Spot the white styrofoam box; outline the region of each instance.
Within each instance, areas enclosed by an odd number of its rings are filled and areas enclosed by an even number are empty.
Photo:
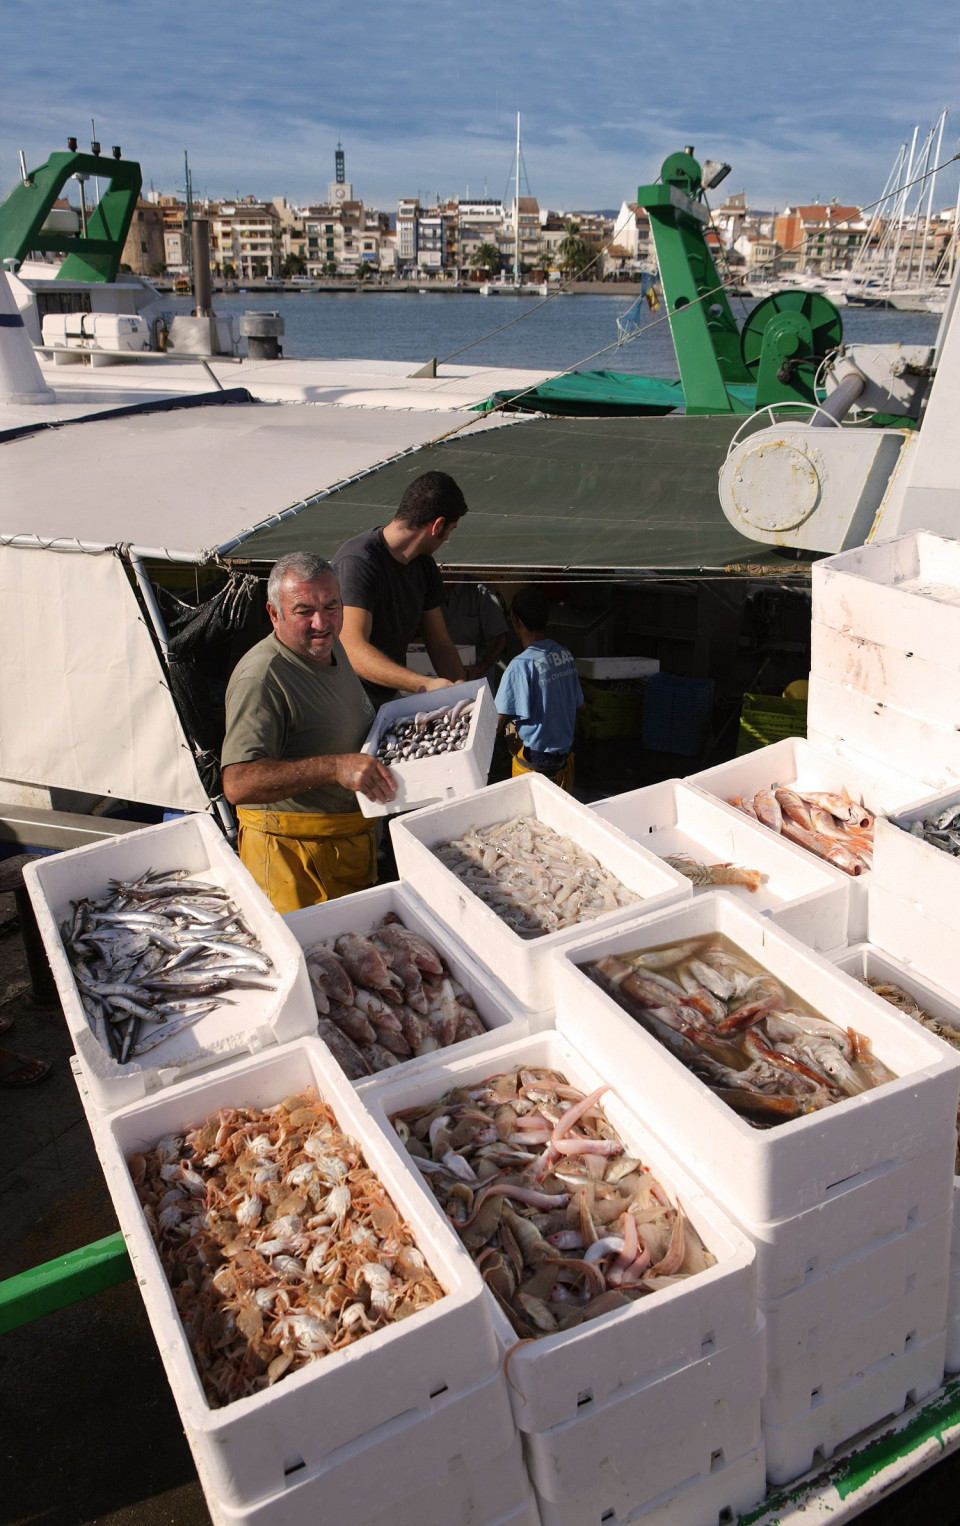
[[[225,1505],[244,1505],[283,1491],[287,1469],[314,1468],[341,1448],[416,1411],[429,1416],[439,1404],[481,1382],[497,1368],[499,1356],[483,1284],[469,1256],[451,1233],[438,1234],[408,1171],[397,1170],[396,1157],[326,1048],[315,1038],[304,1038],[259,1056],[248,1057],[107,1117],[94,1131],[94,1140],[184,1428],[218,1499]],[[310,1085],[329,1102],[343,1130],[360,1143],[367,1162],[414,1233],[415,1240],[446,1293],[430,1307],[311,1364],[264,1391],[217,1409],[208,1406],[177,1311],[126,1164],[128,1156],[153,1146],[161,1136],[197,1125],[223,1106],[268,1106]],[[490,1423],[500,1424],[494,1404]]]
[[[834,750],[843,743],[868,758],[876,758],[881,765],[912,776],[934,789],[960,786],[960,736],[955,725],[938,726],[900,709],[880,698],[861,693],[849,686],[834,683],[811,675],[808,692],[808,732],[811,737],[826,739]]]
[[[315,1009],[304,961],[298,944],[209,816],[195,814],[48,857],[26,866],[24,877],[71,1035],[97,1107],[106,1110],[117,1108],[242,1052],[256,1052],[314,1031]],[[151,870],[157,873],[185,869],[191,877],[226,888],[275,968],[277,990],[230,990],[229,1001],[147,1053],[121,1066],[101,1045],[91,1030],[59,932],[60,923],[73,916],[71,903],[85,897],[98,899],[109,894],[109,881],[134,879]]]
[[[946,1374],[953,1375],[960,1371],[960,1312],[948,1313],[946,1347],[944,1365]]]
[[[914,1286],[909,1293],[862,1319],[855,1300],[847,1307],[847,1320],[809,1350],[795,1353],[789,1362],[779,1367],[770,1362],[762,1408],[764,1424],[779,1425],[808,1412],[822,1396],[831,1394],[860,1373],[887,1358],[901,1356],[916,1346],[945,1334],[947,1318],[947,1278]]]
[[[444,706],[452,706],[461,701],[474,701],[466,740],[460,749],[414,760],[391,764],[390,769],[398,785],[396,797],[386,803],[372,801],[362,794],[356,795],[361,811],[366,817],[379,817],[456,799],[485,787],[497,733],[497,712],[489,682],[483,678],[451,685],[439,691],[410,695],[386,703],[380,707],[361,751],[375,756],[380,739],[392,724]]]
[[[553,1007],[551,953],[582,935],[584,926],[604,928],[671,903],[691,899],[691,882],[541,775],[529,774],[492,785],[467,799],[428,809],[390,823],[398,871],[433,911],[495,976],[532,1012]],[[627,888],[643,898],[638,902],[606,913],[590,921],[535,938],[522,938],[442,864],[432,850],[458,837],[472,827],[488,827],[518,817],[534,817],[589,852]]]
[[[656,1382],[659,1377],[696,1363],[714,1351],[748,1344],[755,1326],[756,1299],[753,1249],[717,1205],[699,1190],[685,1170],[620,1099],[616,1079],[600,1105],[630,1154],[641,1159],[687,1216],[718,1264],[668,1289],[565,1332],[548,1335],[518,1347],[513,1327],[491,1297],[491,1316],[503,1349],[514,1347],[509,1359],[510,1390],[518,1426],[525,1432],[560,1424],[600,1407],[628,1388]],[[602,1069],[560,1034],[544,1032],[468,1058],[444,1060],[445,1050],[433,1054],[434,1067],[394,1080],[395,1071],[385,1072],[366,1087],[362,1098],[433,1209],[437,1222],[449,1236],[456,1235],[389,1124],[390,1117],[406,1108],[428,1104],[454,1086],[471,1086],[521,1064],[558,1070],[576,1087],[590,1093],[619,1068]]]
[[[763,1425],[767,1477],[773,1485],[785,1485],[810,1469],[817,1451],[827,1460],[839,1446],[868,1427],[901,1413],[908,1401],[917,1402],[933,1393],[942,1383],[946,1336],[942,1333],[928,1341],[911,1345],[904,1355],[886,1358],[853,1377],[841,1388],[820,1398],[806,1413],[781,1425]]]
[[[932,899],[925,894],[919,899],[871,883],[868,901],[868,935],[870,944],[892,956],[910,970],[914,970],[928,983],[950,992],[960,990],[960,942],[956,928],[938,918],[953,915],[952,903]]]
[[[960,629],[960,541],[919,530],[881,543],[864,545],[814,563],[812,571],[812,609],[814,621],[880,644],[887,644],[893,631],[904,630],[910,633],[909,649],[917,658],[939,664],[958,651],[957,640]]]
[[[765,1449],[762,1444],[745,1455],[716,1465],[708,1475],[687,1480],[626,1515],[594,1512],[585,1513],[577,1500],[552,1500],[537,1493],[537,1502],[542,1526],[698,1526],[713,1526],[718,1521],[732,1521],[758,1503],[766,1493]]]
[[[863,639],[856,631],[848,633],[815,622],[811,630],[811,671],[814,676],[838,685],[848,685],[859,693],[882,699],[886,703],[937,726],[952,728],[960,712],[960,667],[956,662],[949,666],[954,647],[942,653],[940,663],[924,661],[912,652],[912,626],[895,627],[887,633],[884,644]]]
[[[886,820],[878,821],[875,836],[873,884],[904,900],[917,903],[935,922],[960,932],[960,859],[911,834],[909,827],[911,822],[940,814],[949,806],[960,808],[960,786],[955,784],[946,791],[929,795],[910,803]]]
[[[760,1399],[765,1381],[764,1333],[762,1319],[751,1337],[653,1382],[623,1391],[606,1404],[549,1429],[522,1433],[529,1477],[541,1498],[577,1501],[585,1519],[603,1520],[611,1510],[619,1520],[691,1478],[710,1474],[711,1468],[756,1449],[761,1441]]]
[[[438,676],[424,645],[414,644],[407,648],[405,663],[406,667],[412,671],[431,677]],[[476,661],[476,649],[474,645],[457,645],[456,649],[464,667],[471,665]]]
[[[468,991],[488,1032],[453,1046],[457,1054],[477,1052],[502,1042],[508,1031],[511,1036],[529,1031],[529,1016],[499,987],[401,882],[392,882],[286,914],[283,919],[304,951],[321,940],[332,940],[347,932],[365,934],[375,929],[387,913],[395,912],[407,928],[423,936],[441,955],[457,981]],[[421,1067],[431,1055],[400,1061],[405,1072]],[[539,1026],[547,1026],[553,1014],[539,1014]],[[371,1078],[366,1078],[357,1085],[366,1086]]]
[[[643,657],[579,657],[575,659],[578,675],[583,678],[597,682],[644,678],[660,670],[659,660]]]
[[[845,788],[878,816],[903,805],[923,793],[915,778],[904,778],[877,764],[859,768],[837,757],[826,745],[816,749],[808,739],[788,738],[688,777],[684,782],[724,803],[727,809],[744,814],[727,803],[735,796],[752,797],[758,790],[782,785],[793,786],[805,791],[841,791]],[[868,870],[858,877],[846,876],[850,880],[848,924],[848,936],[851,942],[866,937]]]
[[[737,1216],[764,1221],[782,1219],[822,1202],[836,1185],[883,1163],[906,1161],[937,1148],[953,1131],[960,1083],[960,1057],[916,1025],[905,1026],[887,1003],[780,929],[726,895],[714,892],[683,906],[663,911],[605,933],[592,932],[560,951],[554,962],[557,1028],[616,1076],[618,1092],[660,1138],[682,1158],[688,1170]],[[607,956],[722,933],[817,1012],[868,1037],[874,1053],[894,1074],[892,1082],[764,1131],[753,1128],[646,1031],[578,966]]]
[[[850,877],[751,820],[742,812],[723,809],[709,797],[678,780],[668,780],[592,803],[595,813],[661,857],[685,854],[702,863],[731,863],[767,874],[768,880],[753,892],[741,884],[721,887],[807,944],[822,951],[846,944]]]
[[[936,1149],[903,1163],[887,1161],[829,1189],[822,1202],[787,1218],[765,1223],[735,1214],[737,1222],[753,1242],[757,1253],[758,1296],[764,1305],[832,1275],[850,1256],[866,1250],[883,1249],[888,1242],[914,1226],[943,1215],[950,1198],[954,1167],[952,1142],[945,1139]]]
[[[289,1474],[284,1489],[266,1499],[238,1506],[222,1504],[201,1472],[215,1526],[290,1526],[290,1522],[331,1521],[340,1526],[394,1526],[450,1526],[451,1521],[486,1523],[529,1503],[529,1483],[502,1373],[497,1371],[462,1395],[444,1399],[426,1414],[413,1410],[333,1453],[311,1470],[299,1468]]]

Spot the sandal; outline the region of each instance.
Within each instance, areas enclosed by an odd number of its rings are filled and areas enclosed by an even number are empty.
[[[50,1062],[38,1059],[32,1059],[8,1052],[6,1062],[0,1065],[0,1087],[16,1088],[29,1086],[39,1083],[51,1074],[52,1068]]]

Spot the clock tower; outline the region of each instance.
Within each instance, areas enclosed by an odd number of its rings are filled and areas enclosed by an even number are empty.
[[[345,157],[342,144],[338,142],[335,158],[335,180],[328,183],[328,203],[334,205],[353,200],[353,185],[345,181]]]

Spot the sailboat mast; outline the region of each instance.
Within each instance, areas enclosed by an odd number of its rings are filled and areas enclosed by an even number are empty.
[[[519,287],[521,283],[520,270],[520,215],[519,211],[520,189],[521,120],[520,111],[517,115],[515,198],[514,287]]]
[[[934,171],[930,178],[920,257],[918,276],[918,284],[922,284],[924,277],[934,190],[942,145],[942,140],[947,112],[945,108],[941,113],[938,125],[938,133],[936,147],[933,157],[934,161]]]

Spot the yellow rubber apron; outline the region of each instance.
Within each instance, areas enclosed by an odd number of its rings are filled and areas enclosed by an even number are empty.
[[[335,815],[303,812],[280,812],[265,808],[238,807],[238,851],[242,862],[281,914],[364,889],[375,883],[377,856],[374,823],[359,811]]]
[[[508,732],[507,739],[512,755],[512,776],[516,777],[528,773],[542,772],[523,760],[523,746],[517,736]],[[574,755],[571,750],[561,768],[554,774],[545,774],[544,777],[548,777],[561,788],[568,792],[572,792],[574,780]]]

